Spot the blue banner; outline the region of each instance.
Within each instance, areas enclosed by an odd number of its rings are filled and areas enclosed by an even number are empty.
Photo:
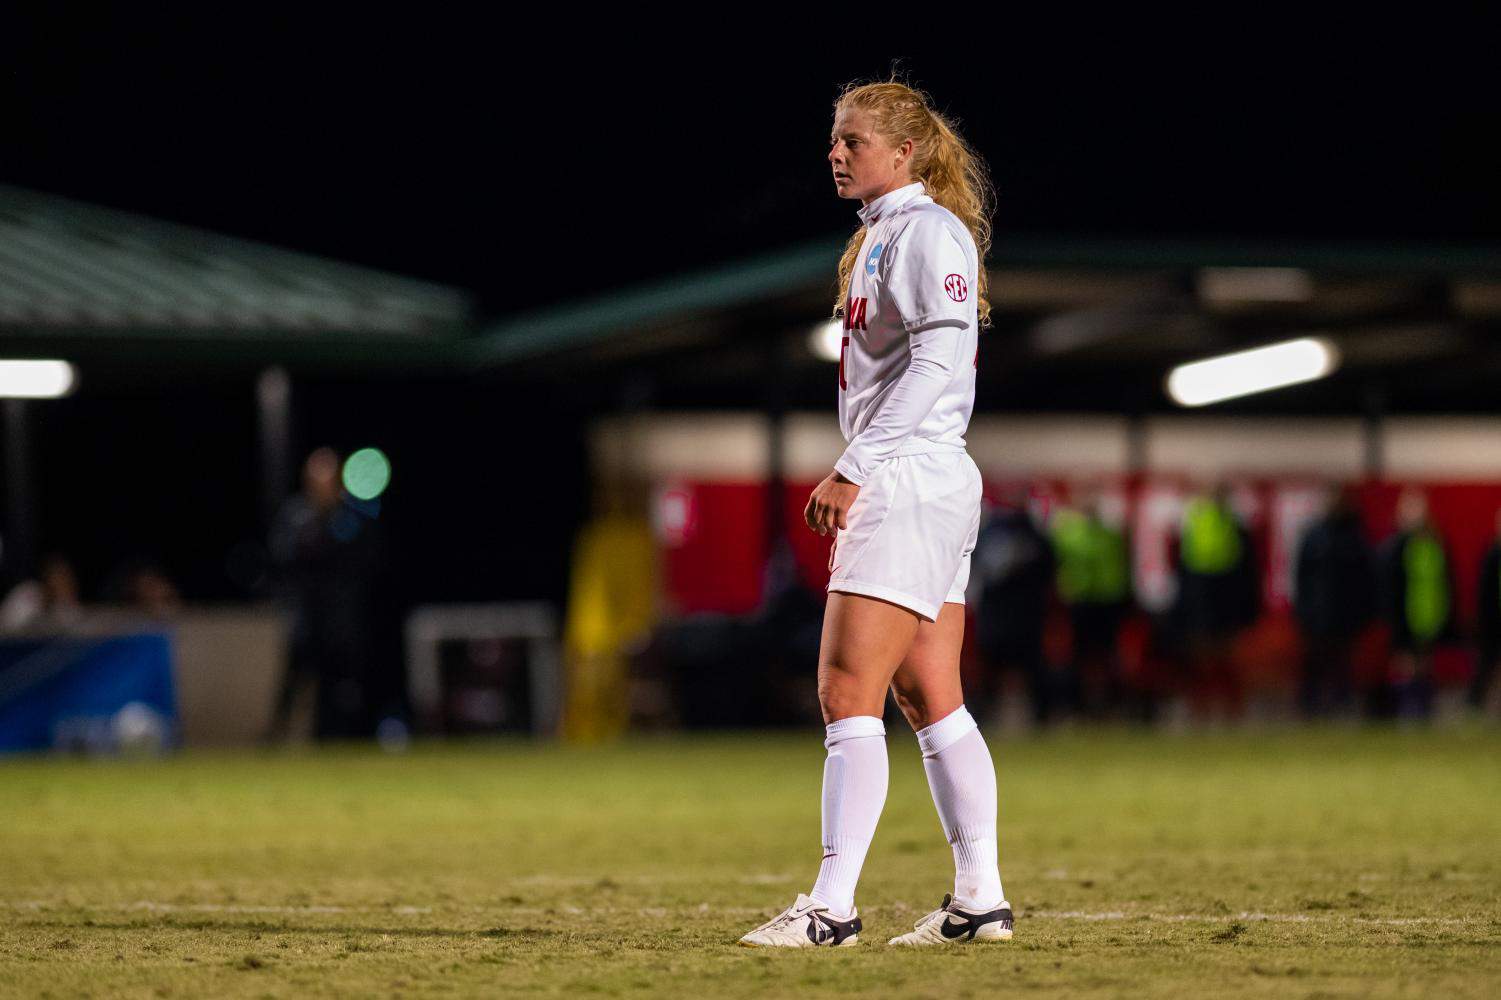
[[[0,641],[0,752],[31,751],[52,748],[100,753],[123,751],[156,752],[176,743],[177,719],[170,638],[166,635],[149,633],[110,637],[22,639]]]

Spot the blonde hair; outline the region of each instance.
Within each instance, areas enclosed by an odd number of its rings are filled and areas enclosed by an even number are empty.
[[[989,325],[988,278],[985,262],[991,243],[991,216],[994,206],[994,192],[985,163],[957,132],[953,124],[933,107],[926,94],[894,80],[885,82],[847,85],[835,105],[835,110],[851,106],[871,113],[875,130],[895,146],[910,138],[914,143],[910,166],[912,178],[923,183],[929,197],[961,219],[976,244],[978,263],[977,309],[981,326]],[[838,267],[839,292],[835,307],[836,315],[845,307],[852,275],[865,234],[865,226],[859,227],[847,244]]]

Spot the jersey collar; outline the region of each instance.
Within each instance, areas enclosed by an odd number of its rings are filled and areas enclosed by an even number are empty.
[[[916,197],[925,193],[923,182],[918,181],[886,193],[858,210],[858,214],[863,224],[868,226],[889,216]]]

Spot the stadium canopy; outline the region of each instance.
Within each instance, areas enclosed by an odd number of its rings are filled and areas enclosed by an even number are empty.
[[[70,357],[243,359],[248,361],[320,358],[335,361],[394,361],[443,358],[471,330],[472,297],[460,290],[18,188],[0,185],[0,335],[9,354],[65,354]]]
[[[0,185],[0,341],[11,356],[54,356],[115,366],[312,363],[341,367],[481,374],[589,387],[643,375],[663,403],[761,406],[770,380],[786,405],[827,405],[827,377],[805,346],[809,332],[829,318],[841,239],[834,237],[546,309],[482,321],[469,292],[25,190]],[[1455,386],[1501,375],[1501,246],[1452,243],[1267,241],[1049,236],[1000,232],[989,259],[994,326],[981,346],[985,398],[1016,406],[1149,408],[1162,403],[1161,379],[1166,367],[1203,353],[1317,331],[1339,339],[1352,389],[1341,406],[1404,366],[1421,363],[1427,377],[1400,386],[1434,386],[1434,402],[1453,402]]]
[[[1408,293],[1431,299],[1433,282],[1455,282],[1454,292],[1471,311],[1501,295],[1501,246],[1406,243],[1074,238],[1001,235],[990,253],[991,302],[998,319],[1036,319],[1038,315],[1083,308],[1140,305],[1144,299],[1196,298],[1183,306],[1223,313],[1225,304],[1272,305],[1288,322],[1340,320],[1329,312],[1367,317],[1383,311],[1407,312]],[[738,324],[729,318],[748,309],[762,330],[778,320],[812,322],[827,316],[834,294],[832,276],[843,242],[826,240],[600,297],[595,300],[501,319],[485,327],[463,348],[472,361],[488,366],[594,350],[604,359],[681,348]],[[1488,317],[1496,311],[1489,305],[1479,310]]]

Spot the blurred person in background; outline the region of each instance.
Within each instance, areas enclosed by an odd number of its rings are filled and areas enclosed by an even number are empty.
[[[976,638],[986,671],[978,699],[983,714],[992,715],[1005,689],[1018,679],[1026,691],[1034,721],[1045,723],[1067,696],[1060,683],[1065,676],[1050,669],[1043,656],[1043,633],[1053,581],[1054,559],[1052,548],[1027,509],[1025,489],[1010,490],[997,505],[977,537],[967,597],[975,607]]]
[[[159,565],[149,559],[135,558],[126,561],[112,576],[105,589],[106,599],[113,603],[128,605],[151,617],[162,618],[169,617],[181,609],[181,598],[177,587]]]
[[[1435,646],[1449,635],[1453,622],[1454,594],[1452,563],[1444,539],[1432,521],[1425,492],[1411,487],[1400,495],[1397,510],[1398,531],[1384,546],[1382,557],[1386,617],[1391,630],[1394,653],[1390,692],[1391,706],[1400,718],[1425,718],[1431,713],[1433,696],[1432,663]]]
[[[1178,592],[1172,616],[1183,642],[1189,674],[1190,699],[1199,718],[1210,718],[1218,712],[1237,717],[1242,709],[1243,689],[1232,658],[1232,645],[1238,633],[1255,619],[1260,605],[1255,558],[1250,533],[1231,506],[1229,487],[1221,482],[1210,491],[1190,499],[1184,510],[1178,545]]]
[[[888,689],[917,735],[930,790],[954,860],[953,892],[893,945],[947,947],[1011,938],[1014,916],[1004,896],[997,860],[997,792],[994,766],[985,741],[965,705],[960,674],[967,583],[980,520],[982,479],[964,441],[974,404],[980,323],[989,316],[986,267],[993,193],[984,164],[922,93],[894,81],[847,87],[837,101],[828,157],[838,195],[861,201],[860,223],[840,260],[837,306],[846,333],[838,375],[840,427],[849,446],[809,498],[804,514],[810,529],[834,538],[819,660],[818,694],[826,725],[821,861],[815,885],[778,915],[740,938],[744,946],[801,947],[853,945],[862,926],[854,902],[857,881],[885,801],[889,776],[883,715]]]
[[[1327,510],[1306,532],[1298,548],[1295,567],[1295,610],[1304,642],[1303,672],[1300,682],[1300,706],[1305,714],[1316,717],[1347,712],[1352,706],[1353,655],[1358,637],[1376,615],[1376,571],[1373,553],[1366,540],[1352,488],[1331,488]]]
[[[808,585],[799,571],[791,545],[785,538],[780,540],[766,566],[761,606],[750,621],[759,639],[750,645],[759,647],[771,698],[766,716],[773,721],[806,724],[821,719],[817,698],[817,661],[821,641],[824,596]]]
[[[1497,511],[1495,535],[1482,560],[1478,579],[1477,642],[1475,672],[1469,692],[1469,701],[1472,707],[1491,715],[1501,714],[1501,685],[1497,684],[1497,665],[1501,658],[1501,511]]]
[[[24,580],[13,587],[0,604],[0,627],[7,631],[31,629],[69,629],[80,620],[82,613],[78,580],[70,560],[60,554],[52,553],[42,557],[36,579]]]
[[[1117,636],[1131,586],[1128,549],[1124,533],[1104,521],[1098,491],[1085,490],[1077,506],[1060,509],[1052,520],[1051,533],[1057,559],[1057,591],[1068,612],[1072,635],[1071,674],[1075,707],[1094,718],[1102,717],[1115,701],[1117,682]]]
[[[563,638],[564,664],[564,701],[560,726],[563,737],[573,742],[592,743],[616,738],[624,732],[630,716],[629,663],[631,655],[647,645],[660,614],[657,551],[648,514],[650,489],[648,483],[624,474],[601,477],[596,495],[597,513],[580,531],[574,544]]]
[[[344,738],[367,735],[373,726],[371,698],[378,684],[376,652],[370,639],[376,630],[378,590],[384,559],[383,546],[373,519],[347,496],[342,486],[340,457],[330,448],[318,448],[307,458],[303,471],[303,492],[288,499],[275,519],[269,546],[280,590],[291,612],[289,660],[275,707],[269,738],[278,739],[287,736],[294,708],[309,690],[315,699],[315,733],[318,738]]]

